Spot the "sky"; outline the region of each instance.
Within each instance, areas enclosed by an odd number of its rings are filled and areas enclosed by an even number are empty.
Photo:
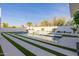
[[[0,9],[0,19],[1,17],[1,7]]]
[[[11,25],[14,25],[18,26],[28,23],[26,22],[31,22],[35,24],[36,24],[45,19],[48,19],[56,17],[70,17],[70,15],[69,4],[65,3],[26,3],[24,4],[21,3],[17,4],[0,4],[1,12],[2,13],[1,16],[2,20],[1,18],[3,24],[3,22],[8,22],[10,26]]]

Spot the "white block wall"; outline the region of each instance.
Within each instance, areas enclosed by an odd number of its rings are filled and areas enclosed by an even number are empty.
[[[21,32],[21,31],[25,32],[27,30],[23,28],[1,28],[0,31],[3,32]]]

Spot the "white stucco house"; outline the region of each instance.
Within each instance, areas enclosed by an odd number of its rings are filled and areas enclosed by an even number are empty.
[[[42,34],[50,34],[48,33],[55,34],[73,34],[73,30],[71,28],[74,26],[53,26],[51,27],[30,27],[30,30],[28,30],[29,33]]]
[[[29,33],[42,34],[47,34],[52,32],[54,30],[52,29],[57,29],[57,26],[53,27],[30,27],[30,30],[28,30]],[[28,29],[28,28],[27,27],[27,29]]]

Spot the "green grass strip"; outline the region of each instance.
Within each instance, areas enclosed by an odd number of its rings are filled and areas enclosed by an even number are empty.
[[[18,34],[14,34],[25,38],[26,38],[36,41],[48,44],[54,46],[65,49],[71,51],[76,52],[76,49],[71,48],[59,45],[53,44],[46,42],[42,41],[32,38],[20,35]]]
[[[3,51],[0,45],[0,56],[4,56],[4,55]]]
[[[65,54],[55,51],[45,47],[38,45],[28,41],[18,37],[13,35],[7,34],[18,39],[30,44],[40,48],[44,50],[49,52],[58,56],[67,56]]]
[[[24,55],[29,56],[35,56],[35,54],[34,54],[20,45],[15,42],[3,34],[0,34],[11,43],[24,54]]]

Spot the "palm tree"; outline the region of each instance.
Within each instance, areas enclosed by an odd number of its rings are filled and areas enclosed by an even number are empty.
[[[47,20],[43,20],[42,22],[41,20],[40,26],[49,26],[49,22]]]
[[[73,20],[74,26],[75,24],[77,28],[79,25],[79,11],[77,11],[72,15],[74,16]]]
[[[73,15],[74,17],[72,22],[73,26],[72,31],[73,29],[73,33],[75,33],[77,30],[79,26],[79,11],[76,11]]]
[[[12,28],[18,28],[16,26],[12,26]]]
[[[63,18],[59,18],[55,17],[54,19],[49,22],[50,26],[63,26],[64,25],[66,21],[65,22],[65,18],[61,17]]]
[[[3,23],[3,28],[8,28],[9,26],[10,25],[6,22]]]
[[[27,25],[28,27],[29,25],[29,29],[30,31],[30,26],[33,26],[32,22],[28,22]]]

